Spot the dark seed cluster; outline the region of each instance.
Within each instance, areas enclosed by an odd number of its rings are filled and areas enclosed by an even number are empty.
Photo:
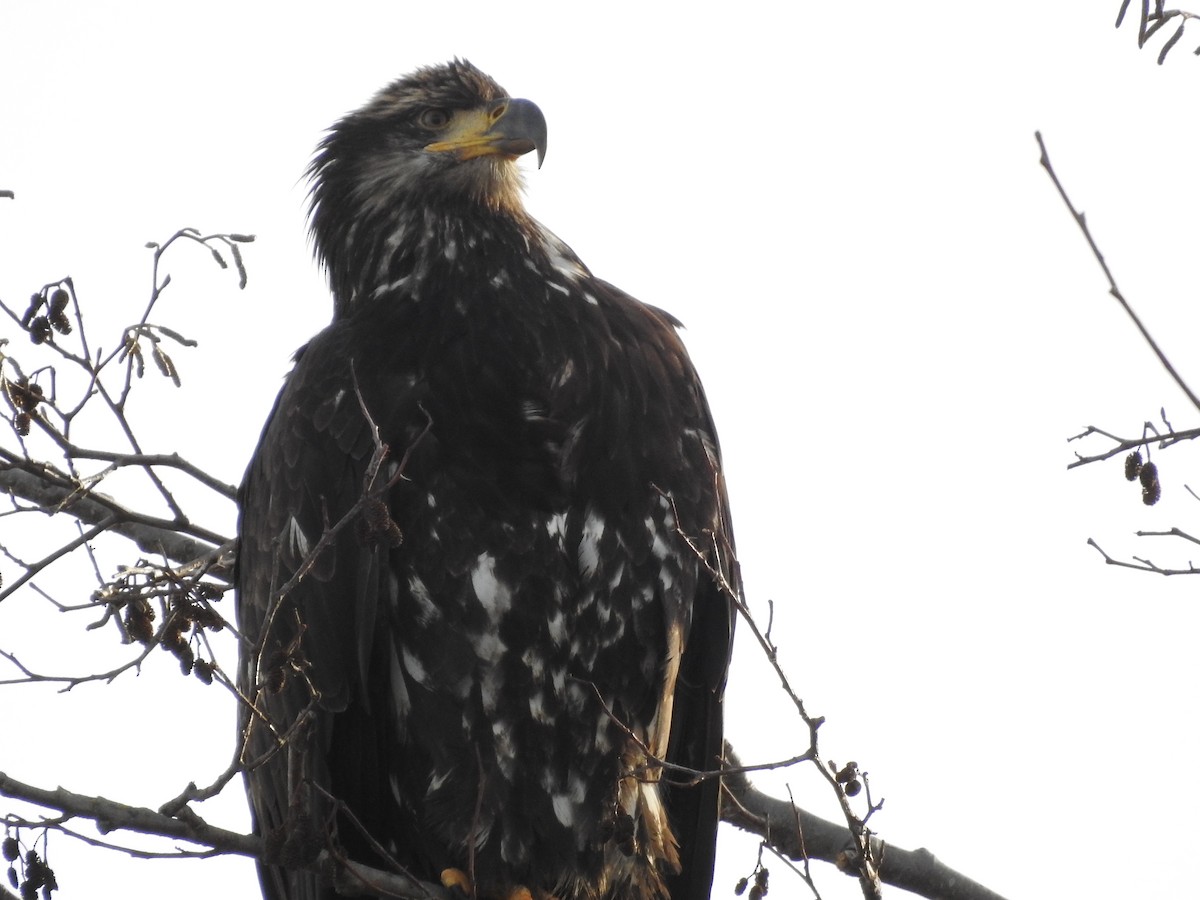
[[[1139,474],[1142,464],[1142,457],[1140,451],[1135,450],[1126,457],[1124,465],[1124,471],[1126,480],[1132,482],[1138,479]]]
[[[376,497],[370,497],[365,501],[361,516],[355,523],[356,538],[363,546],[374,547],[382,542],[390,547],[398,547],[403,541],[403,534],[391,515],[386,502]]]
[[[47,318],[53,329],[64,335],[71,333],[71,325],[65,311],[70,299],[68,292],[60,287],[53,291],[50,297]]]
[[[1125,458],[1124,469],[1125,478],[1129,481],[1140,480],[1143,503],[1148,506],[1155,505],[1161,498],[1161,484],[1159,480],[1156,464],[1151,461],[1143,463],[1141,453],[1137,451],[1133,451]]]
[[[196,657],[195,648],[204,630],[221,631],[225,623],[209,603],[223,596],[224,587],[204,581],[182,582],[172,573],[160,570],[128,569],[119,579],[94,594],[94,600],[106,603],[119,615],[128,638],[149,647],[157,641],[161,647],[176,657],[184,674],[193,674],[205,684],[211,683],[216,669],[215,664]],[[164,625],[156,634],[155,621],[162,614]],[[151,602],[155,597],[159,601],[157,605]]]
[[[30,383],[26,376],[16,380],[5,379],[3,383],[5,395],[13,411],[13,423],[15,428],[20,435],[25,436],[29,434],[32,418],[36,411],[39,404],[45,399],[42,387],[35,383]]]
[[[211,683],[214,667],[206,661],[197,659],[193,647],[193,638],[197,638],[203,629],[218,631],[223,628],[223,623],[218,615],[205,603],[199,603],[188,598],[172,601],[170,614],[161,638],[161,645],[178,659],[183,675],[193,674],[206,684]]]
[[[268,695],[277,695],[282,692],[286,684],[288,671],[287,660],[281,652],[276,652],[269,656],[263,665],[264,679],[263,688]]]
[[[142,598],[136,598],[127,604],[125,608],[124,622],[128,635],[134,640],[147,645],[153,640],[155,612],[150,603]]]
[[[613,809],[600,824],[596,836],[598,843],[602,845],[611,842],[615,843],[623,855],[632,856],[636,854],[637,850],[636,824],[632,816],[617,804],[617,792],[613,792]]]
[[[31,322],[28,328],[33,344],[39,344],[46,343],[52,339],[52,330],[49,322],[45,316],[37,316]]]
[[[260,668],[263,674],[262,688],[268,695],[276,695],[283,691],[289,677],[294,673],[305,673],[310,666],[303,649],[303,626],[298,623],[298,630],[286,645],[281,641],[275,641],[272,646],[264,648],[261,657]]]
[[[4,840],[2,846],[3,859],[8,862],[7,877],[12,888],[19,891],[22,900],[37,900],[40,891],[42,900],[51,900],[51,892],[58,889],[55,873],[34,849],[29,849],[22,860],[19,838],[10,833]]]
[[[1139,479],[1142,486],[1142,496],[1144,504],[1150,506],[1156,504],[1161,497],[1161,487],[1158,476],[1156,464],[1152,462],[1148,462],[1143,465],[1139,474]]]
[[[734,891],[735,895],[740,897],[749,889],[748,900],[761,900],[768,892],[769,870],[759,865],[751,877],[743,877],[736,883]]]
[[[636,832],[634,820],[629,813],[622,811],[614,818],[613,825],[614,831],[612,840],[616,843],[622,854],[628,857],[634,856],[637,850]]]
[[[29,306],[21,321],[21,326],[27,330],[33,343],[39,344],[51,341],[55,332],[65,335],[71,333],[72,327],[66,311],[70,301],[70,293],[60,285],[48,293],[47,287],[32,295]]]
[[[863,787],[860,778],[860,773],[856,762],[850,761],[834,774],[836,782],[841,785],[847,796],[852,797],[857,796]]]
[[[326,845],[326,836],[311,816],[299,814],[303,810],[296,807],[300,804],[292,803],[289,825],[283,828],[274,830],[277,834],[268,837],[268,845],[277,848],[277,859],[282,865],[292,868],[305,868],[312,865]]]

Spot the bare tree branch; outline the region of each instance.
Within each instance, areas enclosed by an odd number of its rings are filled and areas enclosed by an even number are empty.
[[[1106,460],[1139,448],[1154,445],[1161,450],[1179,443],[1200,438],[1200,428],[1194,428],[1161,434],[1153,429],[1152,423],[1146,421],[1144,435],[1139,438],[1124,438],[1094,426],[1088,426],[1081,432],[1068,438],[1068,442],[1080,441],[1093,436],[1099,435],[1113,442],[1113,446],[1106,450],[1095,454],[1084,454],[1076,452],[1076,460],[1068,464],[1068,469]]]
[[[167,855],[110,845],[134,855],[181,856],[232,854],[267,860],[267,843],[259,836],[240,834],[207,823],[188,806],[170,802],[173,814],[128,805],[101,797],[75,793],[60,787],[50,791],[28,784],[0,772],[0,794],[56,812],[58,817],[34,822],[8,815],[5,821],[29,827],[58,826],[72,818],[93,822],[102,834],[123,831],[182,840],[208,849],[201,851],[177,850]],[[848,828],[828,821],[755,789],[741,771],[727,773],[722,820],[760,837],[781,854],[792,859],[816,859],[832,863],[848,874],[857,875],[856,841]],[[933,900],[1004,900],[1001,896],[942,864],[927,850],[906,851],[872,838],[874,856],[880,860],[879,875],[883,882]],[[442,887],[401,873],[389,872],[358,864],[326,849],[311,868],[322,873],[344,896],[367,895],[404,900],[452,900],[452,894]],[[726,757],[735,768],[742,768],[732,747],[726,744]]]
[[[178,564],[187,564],[232,546],[231,539],[189,523],[149,516],[129,510],[112,498],[95,491],[84,491],[65,474],[48,465],[21,459],[0,447],[0,491],[41,507],[49,514],[64,512],[86,524],[96,526],[107,523],[107,530],[128,538],[144,553],[161,555]],[[212,577],[231,584],[232,569],[227,563],[208,569]],[[1,598],[10,592],[7,588]]]
[[[1174,568],[1163,568],[1146,558],[1134,557],[1132,562],[1115,558],[1102,549],[1094,539],[1089,538],[1087,542],[1089,546],[1094,547],[1108,565],[1148,572],[1165,576],[1178,575],[1193,575],[1200,574],[1200,570],[1189,562],[1188,567],[1184,569]],[[1197,539],[1183,532],[1176,527],[1167,532],[1152,532],[1140,531],[1136,532],[1137,536],[1171,536],[1184,538],[1192,542],[1197,542]]]
[[[42,822],[18,821],[11,815],[5,817],[5,822],[32,827],[40,827],[78,818],[92,822],[103,835],[120,830],[146,835],[184,840],[210,849],[201,855],[231,854],[263,859],[266,853],[264,840],[258,836],[241,834],[209,824],[189,807],[183,807],[173,816],[142,807],[135,807],[105,798],[75,793],[60,787],[50,791],[25,783],[0,772],[0,795],[30,803],[60,813],[59,818]],[[453,895],[439,885],[422,882],[402,874],[386,872],[350,861],[339,861],[327,851],[321,854],[313,868],[325,875],[342,895],[359,897],[367,887],[378,897],[402,900],[453,900]],[[121,847],[122,851],[139,855],[144,852]],[[197,854],[186,851],[172,856]]]
[[[797,807],[792,803],[765,794],[755,789],[743,773],[726,774],[722,820],[758,836],[785,856],[795,860],[816,859],[832,863],[848,875],[857,876],[859,867],[855,837],[846,826],[833,823]],[[933,900],[1003,900],[1002,896],[947,867],[926,849],[907,851],[871,837],[872,851],[879,862],[879,876],[882,882]],[[733,748],[726,744],[726,757],[734,767],[740,766]]]
[[[1040,163],[1047,172],[1059,194],[1087,241],[1110,286],[1109,292],[1118,302],[1131,319],[1162,365],[1178,386],[1184,392],[1195,409],[1200,411],[1200,401],[1173,366],[1119,289],[1107,264],[1086,223],[1085,215],[1076,209],[1066,192],[1051,164],[1040,130],[1034,134],[1040,149]]]
[[[92,821],[103,834],[118,830],[182,839],[226,853],[255,857],[262,855],[262,842],[260,838],[236,833],[209,824],[189,809],[176,816],[167,816],[146,808],[134,807],[101,797],[78,794],[61,787],[49,790],[25,783],[0,772],[0,795],[27,802],[73,817],[80,817]]]

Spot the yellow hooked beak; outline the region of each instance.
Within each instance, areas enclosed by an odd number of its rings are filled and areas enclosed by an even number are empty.
[[[483,109],[461,110],[455,112],[442,140],[426,145],[426,152],[451,152],[461,161],[485,156],[502,156],[513,159],[536,149],[539,169],[545,156],[547,137],[546,122],[541,110],[530,100],[506,98],[495,102]]]

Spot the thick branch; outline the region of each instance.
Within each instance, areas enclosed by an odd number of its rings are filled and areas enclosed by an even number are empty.
[[[178,839],[210,848],[216,854],[235,854],[263,860],[266,848],[261,837],[237,833],[211,825],[185,806],[175,816],[102,798],[74,793],[63,788],[48,790],[27,784],[0,772],[0,794],[54,811],[67,818],[77,817],[94,822],[102,833],[120,830]],[[828,861],[849,874],[857,873],[855,842],[848,828],[828,821],[755,789],[741,772],[725,775],[726,798],[722,809],[722,820],[764,838],[780,854],[796,859]],[[873,838],[873,853],[881,862],[879,873],[883,882],[934,900],[1004,900],[1001,896],[942,864],[927,850],[906,851]],[[346,860],[324,850],[311,867],[331,880],[341,895],[372,895],[403,900],[450,900],[450,893],[441,887],[400,873],[386,872]],[[731,747],[726,746],[726,756],[732,766],[741,765]]]
[[[118,829],[140,833],[176,838],[207,846],[222,852],[254,857],[262,855],[262,840],[255,836],[238,834],[209,824],[192,812],[180,817],[167,816],[146,808],[134,807],[104,798],[73,793],[61,787],[49,790],[24,783],[0,771],[0,794],[73,816],[77,816],[93,821],[103,834]]]
[[[162,454],[125,453],[91,449],[79,447],[64,438],[52,429],[45,430],[63,450],[65,455],[73,460],[86,459],[111,462],[114,468],[137,467],[146,468],[157,466],[176,469],[188,475],[206,487],[229,500],[237,502],[237,487],[223,482],[181,457],[178,453]]]
[[[769,796],[755,789],[744,774],[725,775],[726,794],[722,809],[722,820],[762,838],[778,852],[795,860],[814,859],[832,863],[849,875],[858,875],[854,837],[846,826],[833,823],[796,807],[790,802]],[[1001,896],[943,864],[926,849],[904,850],[871,837],[874,857],[880,861],[878,873],[883,882],[933,900],[1004,900]],[[726,759],[733,767],[740,765],[731,747],[726,744]]]
[[[161,524],[126,510],[108,498],[100,499],[103,495],[82,493],[77,486],[12,466],[0,465],[0,491],[20,498],[48,510],[59,509],[90,526],[113,520],[114,512],[120,519],[107,529],[131,540],[146,554],[161,554],[177,564],[185,564],[216,551],[226,541],[208,541],[188,536],[173,528],[168,520],[161,520]],[[217,565],[208,570],[215,579],[230,583],[231,573],[228,567]]]
[[[241,855],[261,859],[265,850],[262,838],[238,833],[210,825],[188,808],[175,817],[142,807],[134,807],[101,797],[78,794],[62,788],[47,790],[19,781],[0,771],[0,794],[58,812],[67,818],[78,817],[92,821],[102,833],[120,830],[179,839],[210,848],[216,853]],[[440,886],[420,881],[406,875],[386,872],[346,860],[337,860],[327,852],[322,852],[313,865],[314,869],[325,873],[341,895],[352,896],[374,895],[395,900],[452,900],[450,893]]]

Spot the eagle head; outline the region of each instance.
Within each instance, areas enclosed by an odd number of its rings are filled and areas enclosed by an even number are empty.
[[[543,112],[531,101],[511,98],[497,82],[464,59],[445,64],[422,68],[390,84],[360,109],[338,120],[321,143],[308,172],[312,181],[310,226],[317,255],[332,273],[335,293],[340,293],[334,261],[356,257],[349,246],[358,232],[392,234],[416,213],[466,207],[525,217],[520,197],[522,181],[515,159],[534,150],[540,167],[548,140]]]

